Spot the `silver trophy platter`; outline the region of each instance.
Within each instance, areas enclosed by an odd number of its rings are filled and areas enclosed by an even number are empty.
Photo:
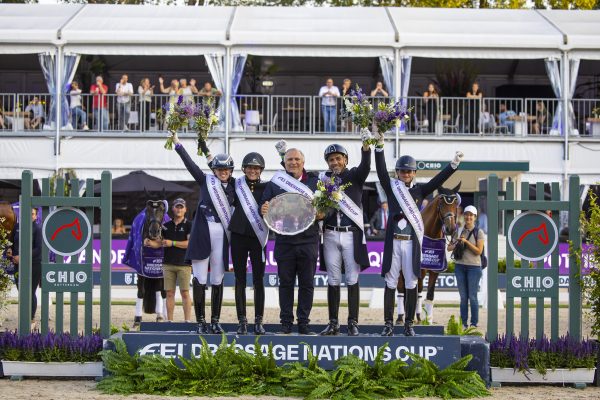
[[[316,210],[312,204],[311,200],[300,194],[287,192],[275,197],[269,201],[269,210],[264,217],[264,221],[269,228],[276,233],[283,235],[296,235],[306,230],[315,222]]]

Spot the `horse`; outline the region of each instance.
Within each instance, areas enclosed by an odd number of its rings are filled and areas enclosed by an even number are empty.
[[[460,203],[460,195],[458,194],[461,184],[460,182],[456,187],[449,189],[441,187],[438,189],[438,193],[434,198],[421,212],[424,225],[424,235],[431,239],[442,239],[448,236],[453,236],[457,229],[457,225],[458,207]],[[421,269],[421,275],[418,280],[418,285],[419,299],[416,316],[419,323],[421,320],[420,312],[422,308],[421,303],[424,277],[429,274],[425,306],[428,322],[432,324],[433,318],[433,305],[435,286],[439,271],[427,269]],[[401,273],[397,288],[401,298],[404,291],[404,279]],[[399,313],[399,321],[403,313]]]
[[[142,235],[143,239],[158,240],[162,240],[162,230],[163,220],[167,210],[166,200],[147,200],[145,210],[145,217]]]

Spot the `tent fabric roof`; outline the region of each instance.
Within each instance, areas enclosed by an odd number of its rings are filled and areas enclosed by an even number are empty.
[[[61,39],[66,42],[65,50],[78,53],[133,55],[197,55],[209,53],[223,53],[227,29],[234,7],[185,7],[122,5],[88,5],[62,29]]]
[[[533,10],[448,9],[432,8],[389,8],[390,13],[399,32],[399,40],[397,46],[402,49],[402,54],[422,57],[463,58],[541,58],[558,55],[563,41],[563,35],[538,13]]]
[[[57,32],[83,5],[64,5],[60,6],[54,5],[16,4],[1,4],[0,9],[0,53],[9,54],[22,54],[41,53],[55,50],[55,42],[57,38]]]
[[[136,55],[198,55],[210,53],[224,54],[226,46],[231,46],[233,52],[275,56],[358,57],[392,56],[395,49],[400,49],[401,54],[420,57],[533,59],[560,56],[561,50],[571,50],[576,57],[600,59],[600,11],[562,11],[466,9],[359,7],[334,8],[298,7],[186,7],[138,5],[114,5],[98,4],[76,5],[0,4],[0,53],[36,53],[54,50],[61,43],[67,52],[91,54]]]
[[[384,8],[343,7],[339,8],[320,8],[298,7],[293,8],[275,7],[238,7],[231,27],[230,38],[234,52],[262,55],[305,56],[316,56],[333,57],[337,56],[356,57],[392,56],[395,42],[395,30]]]
[[[539,13],[566,35],[566,47],[573,58],[596,59],[600,59],[600,10],[585,11],[577,10],[570,11],[562,10],[544,10]]]

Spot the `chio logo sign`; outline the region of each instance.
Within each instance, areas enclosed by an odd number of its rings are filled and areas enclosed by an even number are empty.
[[[429,162],[419,161],[417,164],[417,168],[420,170],[434,170],[441,169],[442,164],[439,162]]]
[[[88,277],[86,272],[80,271],[77,272],[73,271],[49,271],[46,275],[46,279],[49,283],[70,284],[77,283],[82,284],[86,282]]]
[[[553,287],[555,283],[553,278],[548,276],[543,278],[538,276],[538,277],[529,276],[529,277],[516,276],[511,279],[512,286],[518,289],[537,289],[542,288],[549,289]]]

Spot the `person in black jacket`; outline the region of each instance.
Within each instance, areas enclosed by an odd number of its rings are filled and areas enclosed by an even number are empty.
[[[405,282],[405,315],[404,332],[405,336],[414,336],[413,323],[415,315],[417,302],[417,282],[420,275],[421,255],[421,243],[423,232],[423,224],[419,210],[420,202],[444,183],[456,170],[463,156],[462,152],[457,152],[451,162],[441,171],[427,183],[414,185],[414,180],[417,168],[416,161],[413,157],[406,155],[399,158],[395,167],[397,179],[391,180],[387,170],[383,148],[383,137],[380,136],[375,149],[375,155],[377,174],[388,199],[390,222],[386,230],[382,268],[382,275],[385,279],[384,306],[384,315],[385,325],[381,336],[393,336],[394,299],[400,273],[402,272]]]
[[[42,244],[42,230],[37,221],[38,216],[36,208],[32,208],[31,212],[32,234],[32,251],[31,258],[32,262],[31,279],[32,300],[31,309],[32,329],[36,326],[34,321],[37,308],[37,301],[36,290],[41,284],[41,266]],[[18,269],[20,260],[19,253],[20,228],[18,223],[15,227],[14,241],[12,247],[12,260],[16,267],[16,271],[15,275],[17,288],[19,283],[18,274]]]
[[[235,296],[236,308],[239,325],[237,330],[237,334],[247,334],[246,299],[246,277],[248,256],[252,266],[255,312],[254,334],[261,335],[266,333],[263,324],[265,293],[263,280],[265,271],[265,248],[269,231],[261,217],[259,206],[266,184],[260,180],[260,176],[265,166],[265,161],[261,154],[254,152],[246,154],[242,162],[242,169],[245,175],[237,179],[235,184],[236,194],[234,204],[235,208],[229,228],[231,232],[231,251],[235,277]]]
[[[198,325],[198,333],[209,333],[205,318],[205,292],[208,281],[210,263],[211,305],[211,314],[210,333],[221,334],[223,330],[219,322],[223,296],[223,283],[224,273],[229,264],[229,225],[231,217],[231,207],[234,203],[235,193],[235,180],[232,176],[232,171],[234,167],[233,159],[227,154],[208,155],[209,166],[215,174],[205,174],[192,160],[179,141],[176,134],[172,135],[176,150],[188,170],[200,187],[200,199],[193,223],[185,258],[192,262],[194,308]]]
[[[314,290],[314,277],[318,255],[319,229],[316,222],[310,228],[296,235],[275,235],[275,241],[274,256],[278,266],[279,286],[280,317],[283,334],[291,334],[293,323],[294,284],[297,276],[299,285],[297,315],[299,334],[315,334],[309,330],[309,318],[312,307]],[[293,182],[294,186],[301,187],[308,192],[309,198],[317,188],[318,177],[304,170],[305,156],[300,150],[293,148],[286,151],[284,157],[285,177]],[[287,191],[276,184],[273,178],[266,186],[261,201],[261,214],[265,215],[269,209],[269,201],[274,197]]]
[[[344,190],[345,196],[344,201],[339,203],[341,208],[329,214],[324,221],[323,242],[320,253],[320,270],[327,270],[328,280],[328,287],[327,296],[328,300],[329,322],[326,328],[322,331],[320,335],[337,335],[339,331],[339,322],[338,318],[342,273],[344,269],[348,295],[348,336],[355,336],[359,335],[358,326],[358,318],[360,302],[360,290],[358,280],[360,271],[369,267],[368,251],[366,245],[362,206],[361,208],[363,187],[370,171],[371,153],[369,145],[363,142],[360,165],[351,169],[347,169],[348,159],[348,152],[344,147],[338,144],[333,144],[327,147],[324,153],[324,157],[330,170],[322,175],[329,177],[333,175],[341,178],[341,184],[352,183]]]

